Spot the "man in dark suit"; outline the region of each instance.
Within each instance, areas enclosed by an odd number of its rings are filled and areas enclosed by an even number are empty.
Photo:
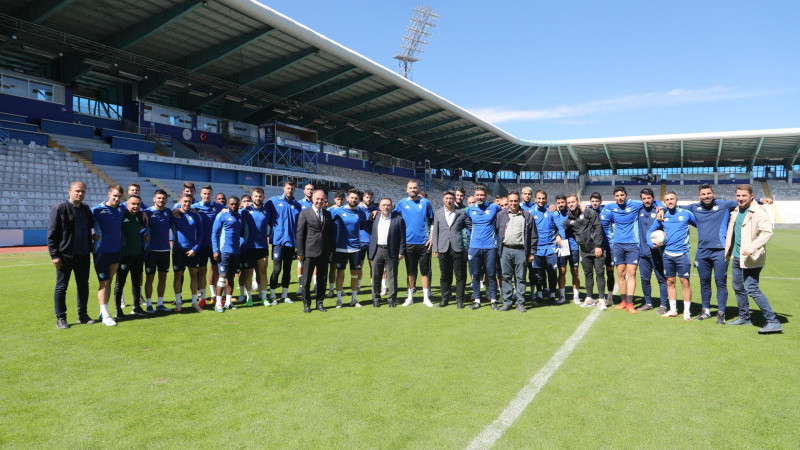
[[[379,207],[380,212],[373,220],[369,246],[368,257],[372,264],[372,294],[374,307],[379,307],[382,275],[385,268],[387,277],[389,300],[389,307],[395,307],[397,296],[397,272],[399,260],[402,260],[406,249],[406,230],[405,223],[401,215],[392,211],[393,207],[392,200],[386,197],[380,200]]]
[[[310,288],[315,269],[317,274],[316,293],[316,307],[321,312],[326,312],[323,303],[329,262],[334,251],[335,237],[331,213],[323,208],[326,198],[325,193],[321,190],[315,190],[312,196],[312,205],[298,214],[296,236],[298,260],[302,265],[303,282],[302,293],[305,314],[310,312]]]
[[[466,257],[463,242],[462,233],[468,226],[469,218],[463,209],[455,207],[455,193],[447,190],[443,195],[444,206],[435,212],[432,230],[432,244],[433,256],[439,259],[440,271],[441,295],[440,308],[448,305],[451,298],[451,286],[454,272],[456,280],[456,299],[458,308],[462,310],[466,281]]]

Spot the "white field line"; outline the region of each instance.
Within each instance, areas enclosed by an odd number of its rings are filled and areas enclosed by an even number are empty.
[[[505,432],[520,416],[553,374],[559,369],[562,364],[569,356],[588,331],[591,326],[601,313],[599,309],[594,309],[569,338],[550,359],[528,382],[495,420],[483,429],[479,435],[468,445],[466,449],[486,449],[491,447],[502,437]]]

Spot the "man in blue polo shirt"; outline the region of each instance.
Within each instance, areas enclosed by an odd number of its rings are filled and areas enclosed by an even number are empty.
[[[202,217],[203,221],[203,243],[198,254],[199,268],[198,274],[200,282],[198,286],[199,306],[203,308],[206,302],[206,275],[209,261],[211,265],[211,273],[208,279],[208,292],[212,299],[214,295],[214,289],[219,277],[219,273],[216,261],[212,258],[211,237],[211,232],[215,218],[224,207],[214,200],[214,195],[212,185],[206,185],[201,188],[200,193],[201,200],[192,205],[192,209]]]
[[[163,189],[157,189],[153,197],[153,206],[145,210],[150,228],[150,240],[147,245],[145,256],[145,297],[147,314],[155,312],[152,305],[153,281],[158,272],[157,297],[157,310],[163,312],[168,311],[162,302],[165,293],[167,276],[170,266],[170,231],[172,224],[172,213],[166,208],[167,194]]]
[[[486,202],[486,188],[482,185],[475,185],[474,190],[475,203],[466,209],[468,219],[467,226],[471,231],[468,255],[468,265],[472,276],[473,304],[470,309],[476,309],[480,307],[480,282],[486,272],[488,278],[487,295],[492,309],[498,310],[497,301],[497,292],[498,288],[496,272],[497,262],[497,241],[496,218],[501,209],[497,204]]]
[[[677,206],[677,196],[675,192],[671,191],[665,194],[664,199],[666,209],[651,226],[648,232],[648,236],[656,230],[664,230],[666,237],[663,260],[664,266],[664,274],[667,280],[667,284],[670,309],[661,317],[677,317],[677,292],[675,284],[676,276],[680,279],[684,304],[683,317],[685,321],[691,321],[691,288],[689,280],[691,265],[690,257],[689,226],[697,226],[693,212]],[[653,247],[659,247],[654,242]]]
[[[529,212],[533,216],[539,239],[534,258],[531,266],[536,276],[536,284],[538,291],[535,298],[532,293],[534,305],[548,296],[548,301],[554,301],[559,304],[563,303],[562,299],[555,301],[556,272],[558,265],[556,251],[557,247],[561,245],[561,237],[555,219],[555,213],[550,211],[547,202],[547,192],[540,190],[535,193],[536,207]],[[548,290],[547,286],[552,287],[552,291]]]
[[[643,206],[638,216],[639,238],[639,270],[641,283],[645,304],[639,307],[636,311],[644,311],[653,309],[651,281],[651,277],[654,272],[659,287],[660,297],[660,306],[657,312],[659,315],[666,313],[668,301],[667,282],[664,276],[663,263],[663,248],[652,248],[649,230],[659,212],[657,208],[664,205],[660,202],[654,200],[654,194],[651,188],[645,188],[640,191],[640,196]]]
[[[239,212],[239,198],[233,195],[227,198],[227,207],[224,211],[217,215],[212,228],[212,243],[213,257],[218,263],[220,275],[216,288],[216,301],[215,310],[219,313],[224,312],[224,309],[232,309],[232,294],[234,283],[234,277],[239,270],[241,251],[241,240],[248,241],[248,233],[249,227],[245,225]],[[226,290],[225,306],[222,303],[222,290]]]
[[[374,196],[374,191],[367,189],[362,194],[362,200],[358,207],[366,216],[367,220],[371,222],[379,213],[379,207],[373,202]],[[361,285],[364,274],[363,265],[364,267],[364,260],[368,252],[370,239],[372,230],[372,226],[368,226],[360,231],[360,236],[361,250],[360,255],[361,267],[362,265],[361,275],[358,282],[359,290]],[[367,257],[367,263],[372,271],[372,262]],[[382,282],[385,286],[385,277]],[[372,279],[371,273],[368,279]]]
[[[188,268],[190,276],[190,289],[193,308],[198,312],[202,310],[197,300],[198,296],[198,286],[204,284],[205,280],[199,277],[199,269],[200,263],[198,254],[203,245],[204,231],[202,216],[191,209],[193,197],[188,193],[179,198],[180,209],[175,211],[171,220],[173,235],[172,261],[173,265],[173,287],[175,295],[175,311],[179,313],[182,309],[182,285],[185,269]]]
[[[116,322],[111,316],[108,310],[112,282],[117,271],[121,260],[122,242],[122,222],[125,210],[120,204],[123,193],[122,186],[114,185],[109,188],[107,201],[99,204],[92,208],[94,236],[93,234],[94,246],[93,250],[94,256],[94,264],[99,283],[98,296],[101,312],[101,319],[104,325],[115,326]]]
[[[357,207],[361,197],[359,189],[353,188],[348,191],[345,205],[335,210],[332,215],[336,240],[334,256],[334,262],[337,267],[336,287],[337,295],[337,307],[341,309],[345,271],[348,264],[350,265],[351,287],[351,299],[350,306],[361,307],[357,300],[359,287],[358,283],[361,273],[361,262],[360,255],[361,249],[360,232],[369,225],[366,214]]]
[[[269,245],[270,226],[272,219],[270,210],[264,202],[264,190],[257,186],[251,192],[252,204],[241,211],[242,218],[248,230],[248,237],[242,253],[242,267],[247,272],[243,286],[247,289],[251,284],[252,272],[255,271],[258,288],[259,299],[266,306],[271,304],[267,299],[266,294],[268,287],[268,280],[267,276]],[[250,292],[245,289],[247,306],[252,306],[253,302]]]
[[[566,201],[566,196],[560,194],[556,196],[556,210],[554,213],[554,219],[559,230],[559,234],[569,241],[569,255],[562,256],[560,251],[558,252],[559,282],[559,298],[562,303],[565,301],[566,271],[568,266],[570,269],[572,283],[573,301],[576,305],[582,304],[579,297],[580,278],[578,271],[580,263],[580,253],[578,244],[572,232],[565,230],[564,224],[569,216],[569,212]]]
[[[406,225],[406,253],[405,257],[408,280],[408,295],[402,306],[410,306],[413,302],[413,295],[418,268],[422,276],[423,298],[423,305],[433,307],[430,296],[431,260],[431,251],[432,241],[430,235],[430,229],[433,217],[433,208],[429,200],[419,195],[418,180],[410,179],[407,183],[407,189],[408,197],[398,202],[394,211],[401,215]]]
[[[295,182],[287,179],[283,185],[283,195],[272,197],[267,203],[272,219],[271,225],[272,229],[271,235],[273,270],[270,277],[270,298],[272,305],[277,305],[276,292],[280,276],[282,291],[281,299],[286,303],[293,303],[288,297],[288,291],[290,283],[292,264],[295,258],[296,246],[296,233],[297,217],[302,208],[299,202],[294,199]]]

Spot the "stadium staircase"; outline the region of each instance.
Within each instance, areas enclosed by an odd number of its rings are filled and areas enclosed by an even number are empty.
[[[762,181],[761,183],[765,196],[765,197],[772,198],[771,192],[767,181]]]
[[[156,187],[156,190],[160,189],[166,191],[168,198],[175,199],[179,198],[180,194],[172,189],[161,181],[157,179],[151,178],[146,178],[146,181]]]
[[[59,144],[50,137],[49,142],[51,148],[57,148],[60,152],[65,153],[84,166],[91,173],[95,175],[105,182],[109,186],[117,184],[116,181],[85,157],[79,153],[73,153]]]
[[[667,191],[667,187],[666,180],[663,180],[662,178],[660,193],[660,198],[663,199]]]
[[[165,135],[147,134],[146,140],[154,142],[157,154],[164,156],[191,159],[195,160],[199,159],[199,155],[193,150],[172,137]]]

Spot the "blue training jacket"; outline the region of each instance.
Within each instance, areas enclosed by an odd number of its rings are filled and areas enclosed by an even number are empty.
[[[628,200],[621,206],[616,202],[606,205],[600,215],[601,222],[605,235],[612,246],[618,244],[639,244],[639,228],[637,223],[639,211],[644,207],[641,201],[633,200]]]
[[[190,250],[197,252],[203,244],[203,221],[202,216],[191,210],[187,213],[179,212],[179,218],[172,217],[171,221],[175,246],[187,251]]]
[[[220,253],[241,254],[240,238],[244,238],[244,242],[248,240],[248,228],[243,221],[242,214],[225,211],[217,215],[212,227],[211,243],[213,253]]]
[[[266,203],[260,208],[256,208],[254,204],[240,211],[245,224],[248,229],[248,237],[244,243],[244,248],[249,248],[264,249],[268,248],[268,237],[270,236],[272,219],[271,214],[271,210]]]
[[[673,256],[679,256],[689,252],[690,248],[689,237],[689,226],[698,226],[694,214],[690,211],[677,206],[674,210],[666,209],[663,221],[654,221],[648,232],[648,238],[653,231],[661,229],[666,233],[666,242],[664,246],[664,251],[666,255]]]
[[[502,209],[494,203],[485,202],[481,204],[475,203],[467,208],[466,213],[472,223],[469,246],[470,249],[492,249],[497,248],[496,216]]]
[[[267,203],[271,216],[271,224],[272,230],[271,237],[272,245],[292,247],[296,247],[296,235],[297,217],[302,208],[299,202],[293,198],[288,199],[283,195],[279,195],[271,198]]]
[[[96,235],[100,237],[94,243],[93,250],[96,254],[121,252],[122,248],[121,239],[121,227],[124,214],[127,210],[120,205],[113,208],[103,202],[92,208],[93,222],[92,226]]]
[[[224,207],[224,206],[214,201],[207,203],[201,201],[193,204],[191,208],[202,217],[203,227],[203,242],[201,247],[211,247],[211,235],[214,222],[216,217]]]
[[[172,223],[172,211],[166,208],[160,211],[154,207],[150,207],[144,211],[147,216],[150,230],[150,240],[147,246],[147,251],[166,251],[170,250],[170,231]]]
[[[555,212],[550,212],[548,206],[540,207],[538,205],[529,212],[533,217],[538,233],[538,244],[536,254],[538,256],[547,256],[555,253],[556,249],[556,237],[559,232],[555,219]]]

